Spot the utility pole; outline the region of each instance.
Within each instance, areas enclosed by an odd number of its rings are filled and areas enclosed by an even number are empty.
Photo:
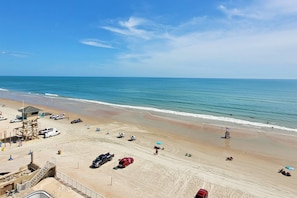
[[[23,103],[22,116],[22,121],[24,121],[24,101],[23,99]]]

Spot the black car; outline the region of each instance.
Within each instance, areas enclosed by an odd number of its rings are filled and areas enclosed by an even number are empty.
[[[82,122],[82,121],[79,117],[78,119],[71,121],[71,124]]]
[[[106,163],[107,162],[112,160],[114,156],[114,154],[110,154],[108,151],[108,153],[99,155],[95,160],[93,160],[91,167],[96,168],[97,168]]]

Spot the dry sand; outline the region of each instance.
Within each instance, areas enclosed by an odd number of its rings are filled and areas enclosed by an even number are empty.
[[[297,167],[297,138],[294,134],[278,135],[271,129],[252,128],[248,126],[232,126],[231,139],[227,140],[222,138],[226,126],[221,123],[213,123],[202,120],[180,119],[176,117],[167,118],[162,115],[149,112],[125,109],[96,104],[82,103],[75,101],[65,103],[60,100],[47,99],[37,102],[33,100],[32,105],[56,114],[64,112],[68,118],[61,120],[54,120],[44,117],[39,119],[39,129],[54,127],[61,131],[60,135],[46,139],[40,138],[36,140],[25,142],[19,148],[18,143],[11,144],[7,143],[5,150],[0,152],[0,172],[15,171],[20,167],[30,162],[29,150],[34,152],[34,162],[42,166],[48,161],[52,161],[56,163],[59,174],[67,175],[81,185],[107,197],[115,198],[120,197],[138,198],[143,197],[175,197],[179,198],[194,197],[199,188],[206,188],[209,192],[209,197],[296,197],[297,172],[291,171],[292,177],[284,176],[277,171],[287,165]],[[8,134],[13,133],[13,128],[21,126],[21,123],[8,123],[17,113],[17,109],[22,106],[22,102],[0,99],[0,110],[4,116],[8,117],[8,121],[0,121],[0,139],[4,132]],[[45,179],[29,191],[43,189],[56,197],[82,197],[77,193],[53,179]],[[91,163],[100,153],[110,152],[116,154],[113,160],[96,169],[90,168]],[[126,156],[133,157],[134,163],[123,169],[115,170],[119,159]],[[157,141],[162,141],[164,149],[159,151],[158,155],[154,154],[154,147]],[[85,122],[70,125],[70,121],[79,117]],[[127,140],[134,134],[138,140],[132,142]],[[225,161],[226,156],[234,156],[234,161]],[[120,131],[126,134],[125,138],[117,138]],[[60,156],[56,154],[59,149],[63,152]],[[10,154],[14,160],[8,161]],[[100,132],[95,131],[100,127]],[[31,105],[27,101],[25,105]],[[186,156],[187,152],[191,157]]]

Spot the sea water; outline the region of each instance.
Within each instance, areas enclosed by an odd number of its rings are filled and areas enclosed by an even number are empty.
[[[0,91],[4,91],[17,92],[42,95],[46,97],[62,97],[69,100],[74,99],[85,100],[131,108],[155,111],[159,112],[184,116],[194,117],[240,124],[250,125],[262,127],[271,127],[284,130],[297,132],[297,80],[225,79],[206,79],[184,78],[140,78],[118,77],[14,77],[6,76],[0,78]]]

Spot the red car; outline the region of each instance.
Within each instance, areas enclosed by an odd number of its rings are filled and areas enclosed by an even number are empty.
[[[135,160],[131,157],[126,157],[119,160],[118,168],[119,167],[120,168],[124,168],[129,165],[133,163],[134,161]]]
[[[195,198],[208,198],[208,191],[204,189],[199,189],[199,190],[196,195]]]

